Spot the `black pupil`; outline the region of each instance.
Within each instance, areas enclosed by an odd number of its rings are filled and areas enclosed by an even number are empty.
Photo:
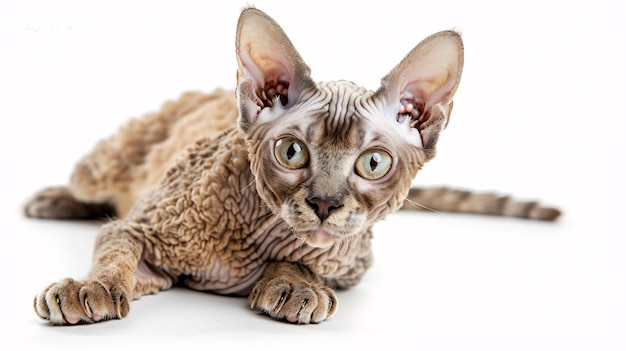
[[[286,154],[286,155],[289,161],[290,160],[295,156],[295,154],[301,150],[301,146],[296,143],[292,143],[289,147]]]
[[[372,154],[371,155],[369,165],[372,172],[376,169],[379,163],[382,159],[381,155],[378,153],[374,153]]]
[[[374,158],[373,156],[371,159],[370,157],[370,165],[371,171],[374,171],[376,168],[378,164],[378,163]]]

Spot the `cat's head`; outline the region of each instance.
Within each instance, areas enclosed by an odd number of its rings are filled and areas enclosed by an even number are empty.
[[[282,217],[298,237],[314,247],[326,247],[361,233],[390,212],[401,206],[413,179],[424,163],[433,157],[440,131],[447,125],[452,106],[452,99],[460,80],[463,62],[463,44],[457,32],[447,31],[434,34],[417,45],[382,81],[381,87],[375,93],[345,81],[316,83],[312,80],[309,69],[279,25],[261,11],[250,8],[243,11],[238,24],[237,37],[238,79],[237,94],[240,111],[239,125],[248,135],[251,164],[259,193],[274,213]]]

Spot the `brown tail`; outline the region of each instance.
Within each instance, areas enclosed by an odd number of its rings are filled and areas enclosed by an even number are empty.
[[[438,212],[449,212],[479,214],[523,218],[537,220],[554,221],[561,215],[561,211],[555,208],[544,207],[537,202],[524,202],[515,200],[508,196],[502,196],[491,193],[476,193],[469,191],[457,190],[444,187],[437,188],[411,188],[401,210],[424,210]]]

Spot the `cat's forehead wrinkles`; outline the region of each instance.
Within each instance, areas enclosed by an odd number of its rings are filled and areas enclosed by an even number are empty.
[[[332,123],[328,115],[325,115],[311,123],[307,129],[306,138],[307,142],[320,147],[329,147],[335,149],[349,149],[360,148],[362,144],[361,136],[365,134],[361,127],[361,123],[358,119],[352,118],[346,119],[345,123],[338,124]]]
[[[328,139],[328,143],[353,148],[361,149],[372,144],[383,146],[398,145],[397,141],[399,136],[385,116],[385,112],[374,97],[375,93],[348,81],[320,82],[317,87],[321,94],[326,96],[326,111],[324,118],[324,125],[316,127]]]
[[[271,128],[289,132],[304,139],[306,142],[316,146],[337,148],[345,150],[360,149],[373,142],[387,146],[394,138],[389,136],[379,124],[386,123],[381,117],[382,113],[371,100],[373,92],[348,81],[335,81],[333,82],[321,82],[313,89],[305,92],[306,97],[301,105],[296,105],[291,111],[287,112],[289,116],[281,122],[275,123]]]
[[[358,101],[363,98],[372,94],[372,92],[349,81],[334,81],[332,82],[324,82],[318,83],[317,88],[320,93],[326,96],[326,110],[322,119],[316,127],[318,139],[323,136],[325,140],[316,140],[316,142],[321,144],[326,142],[330,144],[339,145],[350,148],[360,147],[362,143],[361,137],[364,133],[363,128],[363,124],[357,111]]]

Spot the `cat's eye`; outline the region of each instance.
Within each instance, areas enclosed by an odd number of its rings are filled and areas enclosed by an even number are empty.
[[[307,166],[309,161],[309,154],[306,147],[300,140],[289,137],[283,138],[276,141],[274,151],[275,157],[278,162],[285,167],[291,169],[298,169]]]
[[[386,151],[380,150],[368,150],[361,154],[358,158],[355,165],[355,170],[358,175],[366,179],[371,180],[379,179],[386,175],[391,168],[392,164],[392,158]]]

